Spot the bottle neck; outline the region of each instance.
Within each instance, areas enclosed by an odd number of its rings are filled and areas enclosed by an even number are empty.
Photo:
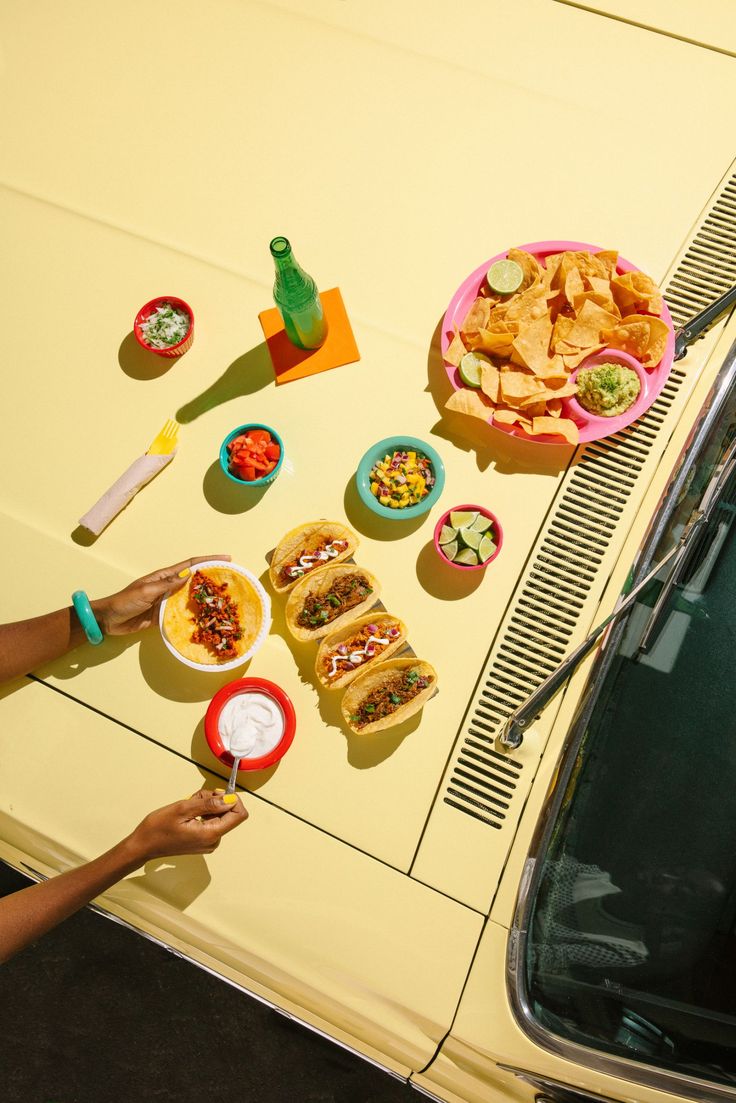
[[[300,266],[290,250],[282,255],[274,255],[274,261],[276,273],[274,288],[274,295],[277,301],[301,301],[309,299],[315,293],[315,285],[313,280]]]

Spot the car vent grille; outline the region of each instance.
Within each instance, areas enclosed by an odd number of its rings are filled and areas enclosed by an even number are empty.
[[[461,741],[446,782],[444,803],[498,830],[519,815],[510,802],[518,785],[523,766],[516,752],[500,754],[495,741],[508,716],[541,684],[578,641],[573,638],[591,590],[601,591],[600,567],[623,519],[627,529],[631,522],[631,496],[640,493],[636,483],[654,448],[659,453],[671,430],[669,414],[683,386],[701,365],[693,355],[673,367],[666,385],[646,414],[631,426],[609,438],[582,447],[563,480],[549,516],[489,658],[463,725]],[[728,180],[681,255],[665,287],[665,297],[677,325],[681,325],[736,282],[736,174]]]
[[[666,289],[665,296],[676,325],[681,325],[736,283],[736,174],[725,185],[685,252]]]

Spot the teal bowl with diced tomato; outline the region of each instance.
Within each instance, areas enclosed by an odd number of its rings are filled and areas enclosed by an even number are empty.
[[[276,479],[282,467],[284,456],[284,448],[282,439],[272,427],[259,423],[248,423],[238,427],[229,433],[220,447],[219,459],[222,470],[230,480],[246,488],[256,488],[268,485]]]

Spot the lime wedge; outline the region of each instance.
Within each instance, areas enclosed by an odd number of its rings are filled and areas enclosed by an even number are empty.
[[[481,540],[478,550],[478,555],[481,562],[485,562],[493,555],[496,550],[497,546],[490,535],[484,535]]]
[[[483,535],[471,528],[465,528],[460,530],[459,535],[460,542],[469,548],[477,550],[479,547],[483,539]]]
[[[470,527],[470,528],[477,532],[484,533],[492,526],[493,522],[491,519],[479,513],[477,517]]]
[[[454,561],[458,552],[459,546],[456,540],[442,546],[442,551],[449,561]]]
[[[503,259],[495,262],[489,269],[486,278],[490,289],[498,294],[506,295],[515,292],[520,286],[524,277],[523,269],[514,261]]]
[[[475,388],[480,388],[482,368],[484,364],[490,364],[491,362],[487,357],[482,354],[471,352],[467,352],[461,359],[459,367],[459,373],[462,380],[466,385]]]
[[[455,557],[454,562],[459,563],[463,565],[474,566],[478,565],[479,561],[476,552],[469,548],[464,548],[459,551]]]
[[[476,519],[478,515],[476,512],[458,510],[450,512],[450,523],[453,528],[458,529],[469,527]]]
[[[443,525],[439,537],[439,544],[444,545],[453,541],[456,537],[456,530],[448,525]]]

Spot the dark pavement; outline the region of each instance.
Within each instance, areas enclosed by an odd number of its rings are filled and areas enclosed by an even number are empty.
[[[85,909],[0,968],[0,1005],[3,1009],[0,1036],[0,1076],[2,1103],[198,1103],[206,1097],[248,1103],[417,1103],[423,1097],[406,1085],[130,931]],[[31,883],[0,862],[0,896]]]

